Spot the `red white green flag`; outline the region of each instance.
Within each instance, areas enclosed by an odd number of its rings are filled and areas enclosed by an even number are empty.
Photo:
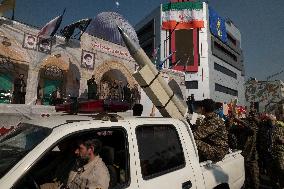
[[[162,29],[167,30],[177,29],[175,30],[183,29],[202,28],[204,27],[203,14],[203,6],[202,2],[178,2],[176,3],[171,3],[163,4],[162,9]]]

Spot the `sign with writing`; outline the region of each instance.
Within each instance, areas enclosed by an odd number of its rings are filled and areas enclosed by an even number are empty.
[[[132,58],[128,51],[119,50],[119,49],[109,46],[111,45],[104,44],[94,41],[93,40],[92,47],[95,49],[97,49],[104,52],[112,54],[116,56],[121,57],[125,59],[132,59]]]
[[[213,35],[218,38],[224,43],[227,43],[227,35],[225,21],[222,17],[220,17],[216,11],[210,7],[209,8],[209,20],[210,30]]]

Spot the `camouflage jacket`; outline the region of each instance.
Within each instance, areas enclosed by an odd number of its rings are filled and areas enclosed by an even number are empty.
[[[277,122],[276,127],[274,131],[272,136],[273,140],[273,142],[272,153],[274,157],[283,156],[284,156],[284,144],[279,141],[280,138],[284,139],[284,123],[282,122]]]
[[[249,117],[247,120],[247,121],[250,126],[251,131],[251,135],[248,136],[246,141],[245,144],[244,148],[242,152],[242,154],[244,157],[246,161],[253,161],[258,159],[257,146],[258,140],[258,124],[259,124],[253,117]]]
[[[229,150],[228,139],[228,132],[224,123],[222,119],[221,119],[214,113],[210,113],[205,116],[204,120],[203,120],[199,123],[196,125],[196,129],[193,134],[194,134],[194,138],[197,140],[201,140],[206,143],[217,148],[220,148],[220,150],[224,150],[228,151]]]

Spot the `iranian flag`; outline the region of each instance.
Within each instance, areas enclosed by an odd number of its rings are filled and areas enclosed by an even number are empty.
[[[163,5],[162,8],[162,29],[166,30],[179,29],[204,28],[203,13],[203,6],[202,2],[179,2],[175,3],[168,3]]]
[[[65,8],[62,15],[56,17],[50,21],[39,31],[38,36],[38,37],[45,38],[49,38],[54,36],[59,28],[61,24],[63,17],[63,16],[65,12]]]

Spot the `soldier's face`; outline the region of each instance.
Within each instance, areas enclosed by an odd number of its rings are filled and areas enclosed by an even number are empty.
[[[79,157],[81,158],[79,159],[85,160],[89,160],[90,156],[92,152],[92,149],[91,148],[87,148],[85,145],[81,144],[80,144],[78,148],[75,150],[75,154]]]

